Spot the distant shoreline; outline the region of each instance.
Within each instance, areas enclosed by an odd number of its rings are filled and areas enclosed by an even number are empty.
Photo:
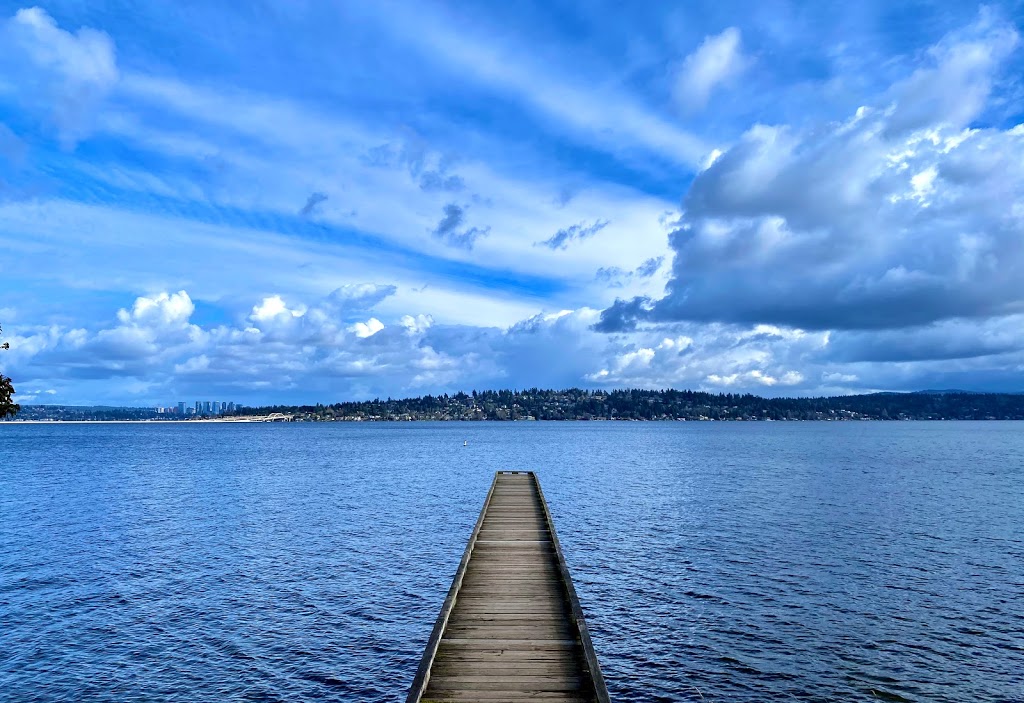
[[[181,420],[128,419],[94,420],[22,419],[14,419],[0,421],[0,426],[7,424],[130,424],[205,424],[209,423],[228,424],[235,424],[266,423],[274,421],[257,418],[221,419]]]
[[[853,418],[790,419],[752,418],[690,419],[683,418],[667,419],[651,419],[603,418],[595,419],[577,418],[561,420],[545,419],[468,420],[460,419],[343,419],[329,421],[291,420],[274,420],[259,418],[235,419],[169,420],[127,419],[105,420],[0,420],[0,425],[111,424],[150,424],[173,425],[222,424],[407,424],[428,422],[474,424],[547,423],[585,422],[590,423],[636,423],[659,424],[688,422],[693,423],[857,423],[935,422],[1022,422],[1016,418],[911,418],[899,419]]]
[[[176,410],[97,406],[23,406],[16,420],[63,421],[200,422],[292,422],[527,421],[866,421],[934,420],[1024,420],[1024,393],[974,393],[962,391],[925,391],[910,393],[881,393],[830,397],[766,398],[753,395],[670,389],[658,390],[637,389],[600,391],[573,388],[557,390],[534,389],[462,392],[450,395],[365,401],[348,401],[331,404],[242,406],[227,414],[181,416]]]

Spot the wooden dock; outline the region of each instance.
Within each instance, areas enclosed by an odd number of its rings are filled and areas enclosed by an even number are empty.
[[[407,699],[407,703],[473,702],[486,703],[517,703],[524,701],[609,703],[607,691],[539,482],[532,472],[497,472],[428,642]]]

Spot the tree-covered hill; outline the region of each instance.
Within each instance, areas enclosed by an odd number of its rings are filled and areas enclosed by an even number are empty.
[[[684,390],[640,390],[592,391],[580,389],[544,390],[534,388],[520,391],[504,390],[409,398],[337,403],[330,405],[243,408],[238,414],[285,413],[297,419],[319,421],[346,420],[820,420],[957,420],[1024,419],[1024,395],[956,392],[932,393],[892,393],[812,398],[765,398],[749,394],[721,394]]]

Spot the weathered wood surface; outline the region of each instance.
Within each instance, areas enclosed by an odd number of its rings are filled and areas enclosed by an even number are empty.
[[[541,701],[568,703],[605,703],[609,700],[600,670],[539,483],[532,472],[497,472],[428,644],[406,703],[432,703],[444,701],[498,703]]]

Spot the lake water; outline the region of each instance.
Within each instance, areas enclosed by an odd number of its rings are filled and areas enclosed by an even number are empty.
[[[0,701],[254,700],[402,701],[492,478],[498,469],[533,469],[539,473],[613,699],[620,702],[813,700],[1024,701],[1024,423],[445,423],[284,425],[166,424],[0,425]]]

